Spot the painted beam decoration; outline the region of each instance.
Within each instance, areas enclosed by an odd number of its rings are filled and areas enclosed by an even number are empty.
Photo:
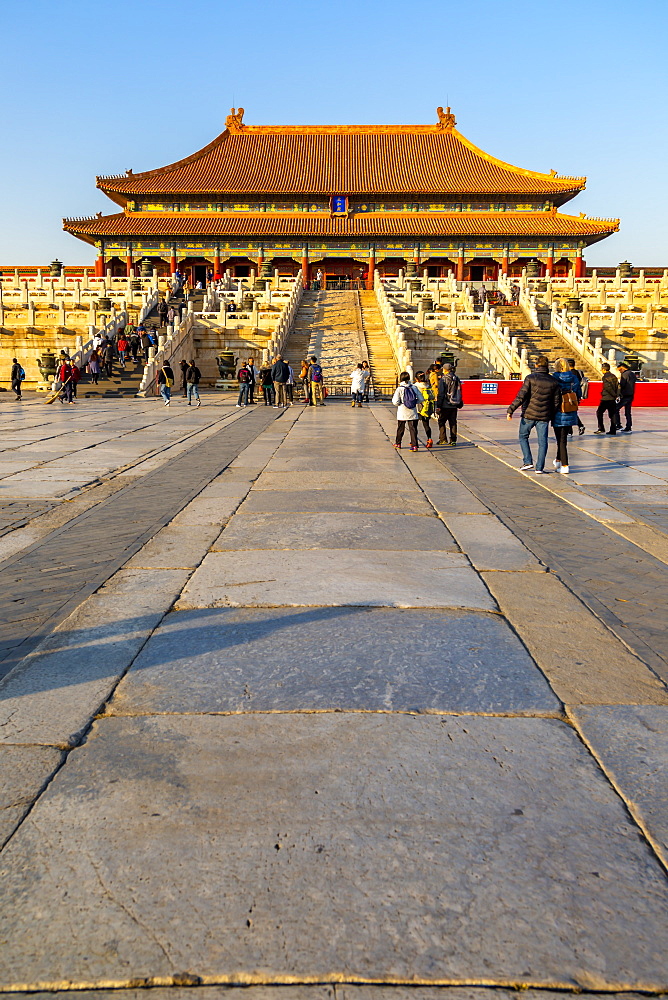
[[[618,230],[618,219],[594,219],[562,213],[558,209],[584,188],[585,178],[530,171],[499,160],[475,146],[458,131],[452,110],[438,107],[434,124],[407,126],[256,126],[244,124],[244,108],[230,110],[224,131],[205,148],[184,159],[153,171],[98,178],[96,183],[121,210],[112,215],[64,220],[64,230],[98,248],[97,270],[131,270],[137,257],[151,258],[162,273],[184,260],[243,267],[260,259],[290,261],[300,267],[306,253],[310,260],[356,260],[392,272],[418,253],[421,264],[445,272],[457,262],[458,275],[468,279],[483,260],[489,277],[500,269],[511,274],[532,258],[545,269],[581,268],[586,247]]]

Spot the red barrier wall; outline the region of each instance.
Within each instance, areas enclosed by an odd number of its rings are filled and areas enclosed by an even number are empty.
[[[467,380],[462,382],[464,404],[498,404],[507,406],[513,401],[521,385],[520,380]],[[637,382],[635,391],[634,404],[638,406],[663,406],[668,407],[668,382]],[[591,381],[589,385],[589,393],[587,399],[582,401],[581,406],[597,406],[600,401],[602,383],[598,381]],[[483,391],[483,387],[496,388],[493,392]]]

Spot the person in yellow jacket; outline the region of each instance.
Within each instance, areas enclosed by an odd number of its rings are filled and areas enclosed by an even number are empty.
[[[442,367],[440,363],[436,362],[428,369],[427,378],[434,396],[434,401],[437,397],[438,393],[438,386],[442,373]]]
[[[429,449],[433,447],[433,441],[431,435],[430,418],[434,410],[434,406],[435,394],[431,386],[427,381],[427,375],[423,372],[417,372],[415,384],[422,394],[423,400],[422,404],[418,409],[418,415],[426,434],[427,439],[426,446]]]

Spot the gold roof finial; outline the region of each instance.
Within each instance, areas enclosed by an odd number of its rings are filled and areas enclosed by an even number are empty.
[[[226,128],[231,132],[240,132],[244,127],[243,122],[244,108],[241,107],[235,110],[233,106],[230,110],[230,114],[226,118]]]
[[[438,124],[440,128],[450,130],[456,126],[455,116],[451,111],[450,105],[444,111],[443,107],[437,107]]]

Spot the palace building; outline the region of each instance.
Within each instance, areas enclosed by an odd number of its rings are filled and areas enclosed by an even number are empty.
[[[302,272],[306,282],[319,270],[325,278],[372,281],[374,269],[390,276],[414,262],[436,277],[453,270],[458,280],[496,279],[498,273],[519,274],[528,261],[538,262],[542,273],[584,275],[584,249],[618,230],[618,220],[568,215],[559,210],[585,187],[586,178],[536,172],[510,165],[477,148],[458,131],[451,109],[438,108],[435,124],[406,126],[257,126],[245,124],[241,107],[228,115],[225,130],[205,148],[169,166],[136,174],[97,178],[97,186],[122,209],[115,214],[63,221],[64,230],[97,247],[96,274],[132,275],[140,261],[152,264],[162,275],[181,269],[195,281],[230,270],[238,278],[265,264],[285,275]]]

